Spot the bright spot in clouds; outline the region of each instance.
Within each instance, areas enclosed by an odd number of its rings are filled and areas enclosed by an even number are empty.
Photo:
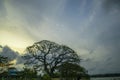
[[[29,45],[34,43],[32,41],[29,37],[25,37],[24,35],[19,35],[16,33],[9,32],[3,31],[1,31],[0,34],[2,34],[0,37],[0,44],[3,45],[7,45],[12,48],[12,49],[21,53],[23,53],[24,49]]]

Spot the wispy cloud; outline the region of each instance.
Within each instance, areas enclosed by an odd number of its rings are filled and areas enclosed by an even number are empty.
[[[5,1],[1,0],[0,3],[0,11],[1,9],[0,18],[0,44],[4,45],[6,44],[10,46],[10,47],[25,48],[25,47],[33,44],[34,42],[39,41],[45,39],[57,42],[61,44],[64,44],[69,46],[78,52],[78,53],[83,59],[82,65],[84,65],[89,71],[90,69],[90,73],[102,73],[103,70],[100,70],[106,67],[107,69],[103,71],[105,72],[116,72],[120,70],[118,66],[120,66],[118,62],[119,51],[120,45],[120,22],[119,24],[120,18],[120,5],[119,7],[120,1],[118,0],[90,0],[92,1],[86,0],[59,0],[61,1],[53,0],[35,0],[37,1],[29,0],[17,0]],[[107,68],[107,64],[111,64],[109,68]],[[112,71],[111,68],[115,68]]]

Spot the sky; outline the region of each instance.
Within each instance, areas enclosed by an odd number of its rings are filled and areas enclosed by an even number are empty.
[[[120,0],[0,0],[0,38],[1,52],[3,55],[3,51],[6,51],[6,47],[8,48],[7,50],[8,54],[5,55],[11,54],[9,56],[13,53],[17,56],[24,53],[24,51],[26,47],[31,45],[35,42],[37,42],[43,40],[48,40],[56,42],[56,43],[68,45],[69,47],[73,49],[80,55],[82,59],[81,64],[82,65],[87,69],[90,74],[109,73],[120,73],[120,62],[119,64],[120,49]],[[19,63],[19,58],[13,57],[13,59],[16,59]]]

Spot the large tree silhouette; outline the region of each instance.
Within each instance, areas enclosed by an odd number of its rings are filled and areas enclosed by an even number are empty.
[[[78,63],[80,62],[80,58],[79,57],[76,53],[75,51],[68,47],[64,45],[60,45],[54,42],[49,41],[45,40],[38,42],[33,44],[33,45],[26,48],[27,53],[23,56],[25,60],[25,65],[30,65],[30,66],[35,68],[36,70],[41,71],[41,70],[46,73],[50,76],[52,77],[52,76],[57,69],[61,64],[65,62],[74,63]]]

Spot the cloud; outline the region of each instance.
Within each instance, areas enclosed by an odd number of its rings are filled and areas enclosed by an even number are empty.
[[[71,47],[73,49],[78,52],[78,53],[83,59],[82,66],[83,64],[90,73],[99,73],[114,72],[119,72],[120,68],[119,59],[120,53],[119,55],[120,41],[120,22],[119,24],[120,18],[120,1],[118,0],[90,0],[92,1],[86,0],[62,0],[58,1],[54,0],[35,0],[37,1],[29,0],[19,0],[5,1],[1,0],[0,5],[1,3],[0,8],[1,12],[0,15],[2,18],[0,17],[0,43],[2,44],[6,42],[6,43],[10,45],[8,42],[12,42],[16,48],[16,43],[19,43],[25,46],[23,48],[33,44],[33,42],[39,41],[42,40],[49,40],[54,41],[58,43],[67,45]],[[18,57],[17,56],[18,62],[18,64],[22,62],[20,58]],[[4,52],[11,49],[5,48]],[[15,52],[11,51],[9,51],[14,53],[16,57]],[[12,47],[14,46],[9,46]]]
[[[119,1],[120,0],[105,0],[107,1],[103,1],[99,7],[96,13],[97,14],[92,20],[91,24],[87,26],[88,27],[84,29],[86,32],[87,33],[83,36],[87,38],[84,40],[89,39],[86,42],[90,43],[92,39],[92,44],[86,45],[84,49],[88,52],[87,53],[82,55],[82,56],[84,60],[80,63],[83,65],[88,69],[89,73],[93,74],[98,73],[96,74],[103,73],[112,73],[119,72],[120,68],[117,66],[120,66],[119,61],[118,55],[119,56],[120,56],[119,52],[120,44],[120,31],[119,33],[120,27],[120,22],[119,24],[120,18]]]
[[[3,3],[4,3],[4,0],[0,0],[0,8],[1,12],[0,15],[0,19],[5,17],[6,13],[6,10]]]
[[[9,47],[7,46],[1,46],[0,44],[0,55],[6,57],[8,57],[9,62],[15,63],[13,64],[15,65],[11,65],[17,68],[18,70],[22,70],[24,66],[24,61],[21,56],[23,56],[19,54],[21,53],[16,52]]]
[[[120,10],[120,1],[118,0],[105,0],[103,6],[105,8],[106,12],[111,12],[111,9],[113,11],[117,10],[120,11],[119,8]]]
[[[19,56],[18,52],[15,52],[7,46],[3,46],[5,47],[1,47],[2,49],[0,53],[1,56],[8,57],[9,61],[11,61],[17,58],[18,54]]]
[[[0,44],[1,48],[0,46],[1,50],[0,55],[6,57],[8,57],[9,61],[17,60],[17,65],[19,62],[19,64],[23,62],[21,62],[22,60],[20,53],[16,52],[9,47],[7,46],[1,46]]]

